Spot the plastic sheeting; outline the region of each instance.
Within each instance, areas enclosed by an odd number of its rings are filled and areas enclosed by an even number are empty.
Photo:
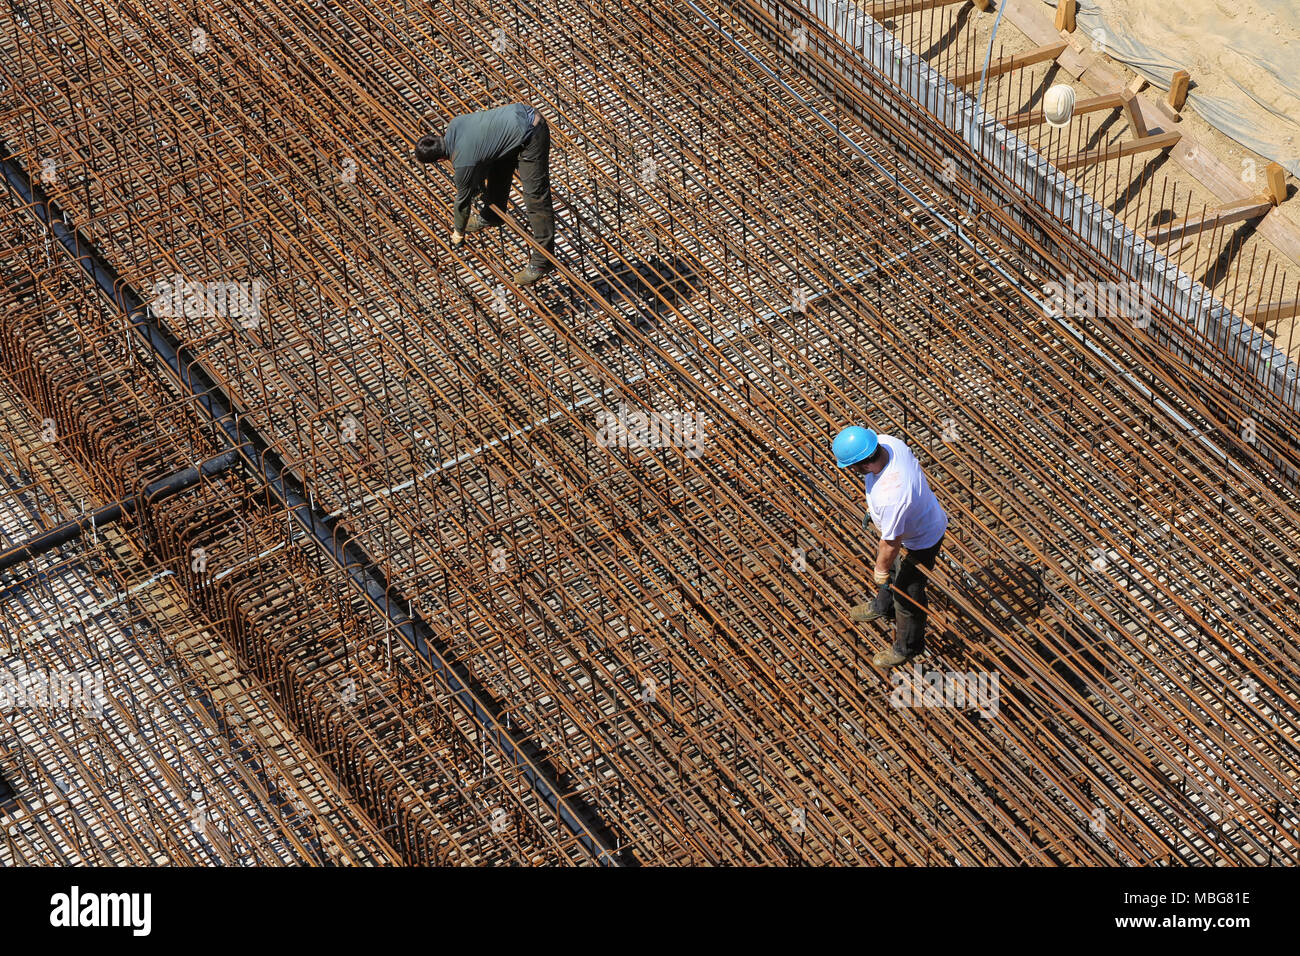
[[[1176,70],[1187,70],[1194,85],[1188,95],[1188,106],[1217,129],[1255,153],[1280,163],[1292,174],[1300,177],[1300,76],[1294,68],[1300,63],[1300,0],[1082,0],[1076,17],[1077,29],[1092,40],[1094,49],[1100,49],[1166,91]],[[1243,165],[1242,176],[1263,179],[1263,171]],[[1057,0],[1042,0],[1054,9]]]

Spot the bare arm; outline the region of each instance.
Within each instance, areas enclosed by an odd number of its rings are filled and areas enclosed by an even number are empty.
[[[886,580],[901,550],[901,537],[891,540],[880,538],[874,570],[874,577],[880,584],[882,576]]]

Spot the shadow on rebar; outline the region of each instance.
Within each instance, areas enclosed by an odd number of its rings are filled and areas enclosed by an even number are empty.
[[[640,261],[605,263],[588,282],[599,298],[578,293],[573,304],[577,312],[592,324],[593,330],[605,332],[596,341],[602,345],[618,344],[624,331],[643,331],[686,301],[704,284],[686,258],[653,256]],[[623,321],[611,328],[609,313],[611,309]]]

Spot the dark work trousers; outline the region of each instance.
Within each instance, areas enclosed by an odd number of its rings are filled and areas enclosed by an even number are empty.
[[[485,208],[490,204],[502,210],[506,209],[513,175],[518,172],[532,235],[537,244],[553,255],[554,251],[554,216],[549,173],[550,136],[548,122],[540,117],[528,139],[520,149],[498,160],[488,170],[484,191],[484,218],[491,222],[499,220]],[[551,263],[540,251],[533,249],[530,258],[530,266],[541,269],[551,269]]]
[[[903,550],[897,558],[888,583],[880,587],[875,598],[875,608],[897,621],[896,636],[893,649],[897,654],[911,656],[923,650],[927,615],[926,576],[918,569],[918,565],[931,570],[944,542],[942,536],[936,544],[924,550]],[[896,595],[894,589],[901,593]]]

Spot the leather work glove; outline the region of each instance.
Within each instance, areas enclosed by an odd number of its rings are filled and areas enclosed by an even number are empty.
[[[464,235],[461,233],[453,231],[450,242],[452,249],[459,249],[463,247],[464,241]]]
[[[873,570],[873,581],[876,585],[881,586],[888,584],[890,577],[890,572],[886,571]]]

